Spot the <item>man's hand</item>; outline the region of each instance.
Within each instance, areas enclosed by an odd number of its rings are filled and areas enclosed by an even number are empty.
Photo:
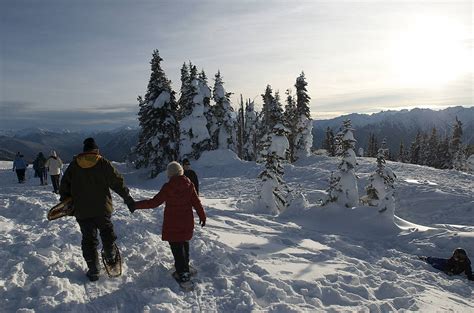
[[[133,213],[136,209],[135,207],[135,203],[134,199],[130,196],[128,196],[124,201],[126,204],[130,212]]]
[[[204,227],[206,224],[206,220],[201,220],[200,218],[199,225],[200,223],[201,227]]]

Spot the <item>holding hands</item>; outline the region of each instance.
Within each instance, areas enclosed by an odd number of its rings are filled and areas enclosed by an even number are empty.
[[[128,208],[131,213],[132,213],[136,210],[135,203],[134,199],[130,196],[128,196],[124,201]]]

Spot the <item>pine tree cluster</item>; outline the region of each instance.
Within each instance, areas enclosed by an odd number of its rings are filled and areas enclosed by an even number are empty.
[[[147,167],[151,169],[150,177],[154,177],[165,168],[168,162],[185,158],[198,159],[204,151],[219,149],[229,149],[237,153],[241,159],[266,162],[267,155],[262,154],[275,125],[281,124],[289,130],[286,134],[290,147],[286,159],[291,162],[310,154],[312,143],[312,124],[309,107],[310,98],[307,91],[307,83],[303,72],[295,81],[296,96],[291,95],[291,90],[287,91],[287,104],[283,110],[278,90],[274,93],[269,84],[262,95],[263,104],[261,112],[255,111],[255,103],[249,99],[244,103],[242,95],[238,110],[235,112],[230,99],[231,93],[226,91],[220,70],[215,74],[213,90],[209,87],[206,74],[203,69],[198,73],[197,67],[190,62],[184,63],[181,69],[181,82],[180,95],[178,101],[169,81],[161,66],[162,59],[156,49],[152,55],[150,80],[144,97],[138,96],[139,111],[138,115],[140,130],[139,141],[132,151],[136,167]]]

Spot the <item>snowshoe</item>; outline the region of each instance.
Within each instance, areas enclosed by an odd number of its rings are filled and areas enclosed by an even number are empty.
[[[186,291],[192,291],[194,288],[194,282],[190,280],[191,276],[189,272],[183,273],[180,276],[176,271],[172,273],[172,276],[183,290]]]
[[[74,214],[74,208],[72,202],[72,198],[67,198],[58,204],[52,207],[49,211],[47,215],[47,219],[49,220],[53,220],[66,216],[70,216]]]
[[[115,252],[110,252],[106,253],[103,248],[101,252],[102,261],[104,265],[106,271],[109,277],[117,277],[121,275],[122,273],[122,261],[121,257],[120,252],[116,244],[114,242],[113,249],[111,249]]]

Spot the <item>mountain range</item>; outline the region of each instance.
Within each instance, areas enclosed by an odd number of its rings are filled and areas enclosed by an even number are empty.
[[[98,145],[102,154],[110,160],[117,161],[124,161],[130,150],[136,143],[138,139],[138,128],[124,127],[108,131],[92,132],[71,132],[66,130],[56,131],[35,128],[25,129],[18,131],[12,131],[6,130],[0,131],[0,160],[12,160],[17,152],[21,152],[27,161],[31,162],[39,152],[43,152],[47,157],[52,150],[56,150],[65,163],[71,161],[73,156],[81,152],[83,147],[83,140],[88,137],[93,137]]]
[[[431,132],[432,127],[436,127],[440,136],[451,135],[452,126],[457,118],[463,123],[463,143],[474,145],[474,107],[468,107],[457,106],[437,111],[429,109],[418,109],[395,111],[384,111],[370,115],[354,113],[327,120],[314,120],[313,125],[313,144],[314,148],[320,148],[325,137],[325,132],[329,126],[336,134],[345,119],[351,119],[354,130],[354,135],[357,141],[357,147],[367,148],[369,134],[373,133],[380,143],[386,137],[388,148],[397,153],[402,140],[407,149],[414,139],[418,131]],[[82,151],[82,141],[88,137],[94,137],[103,155],[111,160],[120,162],[124,161],[130,150],[137,142],[139,129],[126,126],[108,131],[92,132],[73,132],[66,130],[51,130],[32,128],[17,131],[9,130],[0,130],[0,160],[12,160],[18,151],[25,155],[26,160],[31,162],[41,150],[47,157],[52,149],[56,150],[65,162],[69,162],[74,155]]]
[[[391,111],[384,111],[370,115],[356,113],[345,115],[329,120],[315,120],[313,123],[313,146],[316,148],[321,148],[328,127],[332,129],[335,135],[338,132],[344,120],[349,119],[351,120],[355,138],[357,141],[356,152],[360,146],[366,151],[368,144],[369,134],[374,134],[380,146],[381,141],[385,138],[387,143],[387,147],[393,152],[398,153],[401,141],[407,150],[419,131],[430,133],[434,126],[437,130],[438,136],[443,137],[452,135],[452,128],[457,117],[462,123],[463,133],[462,141],[464,144],[474,145],[474,107],[468,107],[456,106],[437,111],[429,109],[422,109],[416,108],[411,110]]]

